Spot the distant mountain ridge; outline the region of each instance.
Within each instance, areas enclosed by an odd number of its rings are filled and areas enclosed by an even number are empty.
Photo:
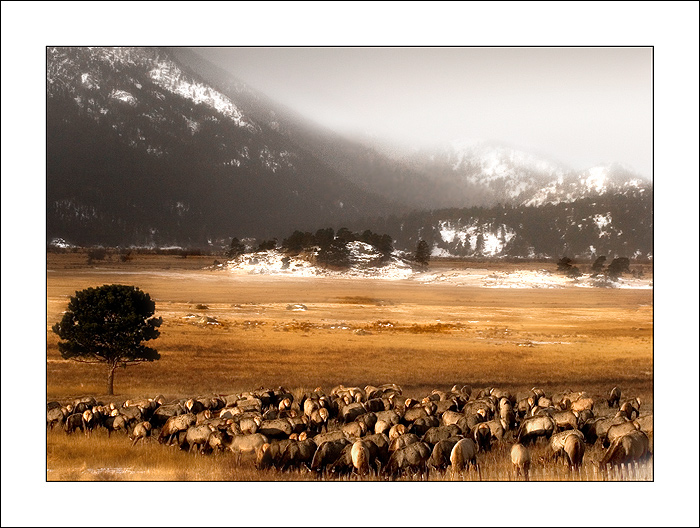
[[[631,188],[651,192],[651,182],[618,163],[597,166],[581,171],[572,170],[564,165],[518,149],[494,142],[473,142],[456,140],[440,149],[415,154],[406,158],[406,162],[420,170],[440,174],[445,179],[461,183],[464,190],[468,189],[480,195],[480,205],[493,205],[497,203],[519,205],[543,205],[549,203],[569,202],[591,196],[598,196],[607,192],[616,192]]]

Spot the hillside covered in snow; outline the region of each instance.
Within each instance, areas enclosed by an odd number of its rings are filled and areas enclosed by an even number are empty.
[[[296,278],[318,277],[322,278],[406,280],[427,284],[447,284],[457,286],[493,288],[560,288],[575,287],[586,288],[599,287],[629,289],[653,289],[653,279],[626,275],[614,281],[608,280],[602,276],[594,277],[585,275],[577,278],[572,278],[563,273],[552,272],[545,269],[509,271],[495,271],[484,268],[452,269],[448,270],[417,266],[403,252],[395,252],[390,259],[382,263],[378,263],[379,253],[371,246],[358,241],[347,244],[351,254],[351,265],[344,269],[330,268],[318,264],[315,252],[291,256],[279,249],[246,253],[224,263],[216,265],[212,269],[236,275],[260,275]]]

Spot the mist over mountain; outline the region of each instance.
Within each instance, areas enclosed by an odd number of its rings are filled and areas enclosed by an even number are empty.
[[[507,254],[536,255],[563,249],[561,244],[551,244],[541,251],[533,245],[538,239],[534,210],[572,216],[564,205],[598,197],[621,196],[613,207],[650,213],[651,183],[616,163],[578,171],[524,151],[496,143],[455,142],[427,151],[389,155],[381,145],[352,140],[324,128],[272,100],[186,48],[48,48],[47,53],[47,243],[58,237],[76,245],[221,247],[233,237],[282,238],[297,229],[313,231],[327,226],[382,230],[408,249],[422,236],[430,239],[435,254],[503,256]],[[614,236],[630,245],[610,244],[599,246],[648,256],[651,242],[627,239],[631,231],[624,229]],[[499,209],[490,215],[478,208],[506,207],[511,211],[525,211],[518,222],[495,222]],[[589,218],[618,218],[608,198],[589,202],[604,209],[585,211]],[[591,230],[576,247],[590,252],[590,237],[603,237]],[[478,242],[479,233],[487,242],[493,234],[501,245]],[[569,228],[560,236],[572,236]]]
[[[170,51],[180,62],[211,82],[223,93],[236,100],[240,108],[257,122],[279,133],[299,148],[309,153],[323,164],[365,190],[378,195],[394,205],[393,211],[400,211],[408,208],[442,207],[457,204],[450,198],[456,190],[452,182],[434,177],[431,173],[413,169],[400,160],[393,159],[376,149],[373,145],[356,141],[321,126],[249,87],[234,76],[205,60],[195,52],[186,48],[175,48]]]
[[[458,192],[452,199],[464,205],[477,205],[486,206],[499,204],[524,205],[542,205],[549,203],[570,202],[584,197],[600,195],[609,192],[621,192],[629,188],[645,189],[651,191],[651,182],[637,174],[631,169],[616,163],[601,165],[582,170],[574,170],[564,164],[518,148],[493,141],[478,142],[455,140],[449,143],[430,150],[422,150],[409,153],[394,153],[402,162],[416,170],[432,174],[438,179],[449,181]]]

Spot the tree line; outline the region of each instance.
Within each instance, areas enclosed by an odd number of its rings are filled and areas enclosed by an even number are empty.
[[[314,233],[307,231],[296,230],[279,244],[276,238],[263,240],[251,247],[251,251],[263,251],[279,249],[290,255],[306,252],[316,252],[316,260],[319,264],[330,267],[345,268],[352,266],[350,251],[347,244],[354,242],[361,242],[371,245],[379,254],[377,264],[382,265],[390,261],[394,248],[393,238],[387,234],[376,233],[368,229],[361,232],[354,232],[344,227],[336,231],[331,227],[319,229]],[[415,262],[423,266],[427,265],[430,257],[430,250],[427,242],[419,239],[414,258]],[[235,236],[231,242],[226,254],[228,258],[235,258],[249,251],[247,246]]]

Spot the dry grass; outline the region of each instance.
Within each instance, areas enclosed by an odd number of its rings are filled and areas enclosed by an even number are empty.
[[[475,387],[502,386],[518,393],[537,385],[550,392],[568,389],[585,390],[601,398],[616,383],[626,395],[643,397],[643,410],[652,410],[652,292],[647,290],[571,289],[540,290],[486,289],[422,284],[406,281],[307,279],[230,275],[226,273],[187,268],[195,258],[162,257],[160,269],[156,257],[143,263],[100,263],[101,268],[71,263],[66,255],[49,255],[47,282],[47,399],[68,399],[87,394],[104,397],[106,374],[103,368],[61,360],[55,335],[50,331],[76,290],[109,283],[134,284],[156,300],[157,314],[163,317],[162,336],[154,342],[163,359],[116,372],[114,400],[163,394],[167,397],[231,393],[262,386],[283,386],[298,391],[319,386],[328,390],[338,383],[363,385],[393,382],[400,384],[407,396],[422,396],[433,389],[468,383]],[[98,477],[155,480],[181,480],[173,473],[179,471],[189,480],[227,480],[227,472],[201,456],[202,469],[188,466],[192,458],[156,445],[131,449],[125,439],[123,450],[111,441],[121,463],[92,458],[105,451],[94,444],[74,436],[64,441],[59,433],[50,433],[47,440],[49,479],[78,480],[97,478],[93,470],[103,467],[147,468],[147,473],[100,472]],[[237,480],[256,480],[259,474],[237,468]],[[304,303],[307,311],[289,311],[288,304]],[[203,314],[219,324],[198,323]],[[73,442],[85,449],[66,449]],[[547,264],[533,263],[536,269],[546,268]]]
[[[177,448],[160,445],[153,437],[133,447],[125,434],[114,434],[110,439],[104,430],[97,430],[89,438],[80,433],[69,436],[59,430],[47,432],[47,481],[287,481],[317,481],[319,477],[305,469],[287,471],[269,470],[257,470],[250,459],[239,460],[231,453],[204,455],[182,451]],[[581,469],[573,472],[561,461],[556,462],[546,459],[545,443],[541,443],[530,447],[533,462],[529,477],[530,481],[653,481],[653,461],[648,461],[600,471],[598,464],[603,452],[601,448],[588,446]],[[407,473],[396,479],[400,481],[510,481],[523,480],[522,476],[517,477],[510,461],[511,442],[495,445],[491,452],[478,454],[479,469],[472,468],[456,474],[449,469],[440,471],[432,469],[425,475]],[[355,480],[386,481],[388,476],[373,474],[362,477],[351,475],[336,477],[323,476],[323,480],[351,481]]]

